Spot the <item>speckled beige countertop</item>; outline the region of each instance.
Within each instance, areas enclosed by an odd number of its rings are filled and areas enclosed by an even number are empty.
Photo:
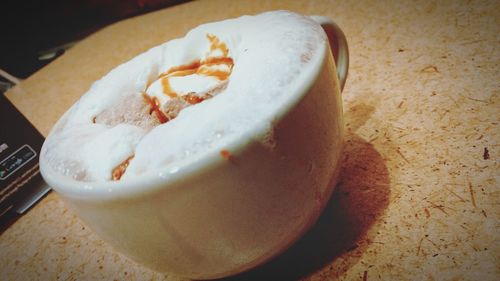
[[[500,132],[500,4],[496,1],[367,1],[205,1],[189,3],[114,24],[83,40],[61,57],[6,94],[44,135],[71,104],[89,88],[90,84],[118,64],[157,44],[182,35],[191,28],[201,23],[274,9],[287,9],[306,14],[330,15],[344,29],[350,45],[351,67],[343,97],[347,136],[342,180],[317,225],[291,249],[269,263],[231,280],[482,280],[500,280],[500,174],[498,165]],[[66,207],[54,191],[0,236],[0,280],[180,280],[174,276],[154,272],[117,253],[90,230]]]

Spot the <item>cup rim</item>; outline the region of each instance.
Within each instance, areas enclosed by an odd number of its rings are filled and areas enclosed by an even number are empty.
[[[79,181],[54,171],[50,165],[45,161],[41,152],[40,159],[40,171],[43,177],[51,187],[64,197],[82,200],[97,201],[106,201],[129,198],[134,198],[167,188],[190,176],[194,176],[223,165],[229,161],[220,156],[219,150],[214,148],[206,151],[196,158],[190,157],[176,162],[176,170],[166,170],[155,169],[123,181]],[[319,75],[327,61],[327,55],[331,55],[329,51],[328,39],[324,34],[324,43],[320,45],[316,56],[312,57],[309,69],[294,79],[295,87],[290,87],[293,98],[288,99],[268,118],[276,124],[297,106],[317,81]],[[270,129],[262,121],[250,127],[241,134],[230,139],[223,147],[235,156],[251,144],[256,142],[255,136],[261,136]],[[53,127],[49,135],[63,123],[72,107],[70,107],[56,123]],[[43,153],[46,145],[46,141],[41,149]],[[339,80],[335,75],[333,79]]]

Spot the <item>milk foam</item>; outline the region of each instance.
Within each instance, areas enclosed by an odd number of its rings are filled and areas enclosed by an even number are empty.
[[[160,173],[176,169],[178,164],[194,161],[213,151],[222,150],[251,128],[261,126],[269,129],[252,137],[272,145],[272,129],[276,111],[297,98],[293,90],[302,82],[300,78],[312,72],[325,51],[326,37],[321,27],[310,18],[284,11],[277,11],[201,25],[189,32],[184,38],[172,40],[148,51],[117,67],[92,85],[88,92],[75,104],[49,136],[42,150],[42,161],[47,161],[55,171],[78,180],[89,181],[109,181],[114,168],[133,156],[120,180],[125,180],[149,172]],[[220,50],[210,50],[209,36],[215,36],[228,47],[228,55],[234,62],[231,73],[224,86],[216,96],[182,110],[176,118],[152,128],[146,126],[140,127],[139,122],[126,124],[96,123],[96,116],[117,107],[130,97],[144,92],[152,97],[157,97],[162,105],[171,98],[163,94],[158,77],[170,69],[223,54]],[[205,91],[221,84],[216,78],[200,75],[193,75],[172,79],[169,84],[175,91],[184,93]],[[220,65],[214,67],[223,69],[227,66]]]

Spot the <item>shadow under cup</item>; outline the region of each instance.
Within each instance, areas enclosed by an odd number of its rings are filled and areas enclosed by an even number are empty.
[[[94,231],[118,250],[138,262],[158,271],[170,272],[182,276],[201,279],[216,278],[235,274],[256,266],[283,252],[309,229],[317,219],[329,199],[338,177],[343,140],[343,125],[340,86],[336,68],[330,49],[326,46],[321,60],[317,62],[315,73],[298,89],[300,98],[278,120],[274,128],[272,146],[248,137],[229,149],[230,157],[222,157],[218,151],[168,177],[141,177],[124,182],[87,183],[73,181],[55,173],[45,161],[41,160],[41,172],[47,181]]]

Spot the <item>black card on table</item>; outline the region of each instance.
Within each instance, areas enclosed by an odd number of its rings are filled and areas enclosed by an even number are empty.
[[[39,155],[44,139],[44,138],[34,127],[14,106],[3,94],[0,94],[0,202],[0,234],[21,215],[23,214],[49,191],[50,187],[45,183],[40,174],[39,167]]]

